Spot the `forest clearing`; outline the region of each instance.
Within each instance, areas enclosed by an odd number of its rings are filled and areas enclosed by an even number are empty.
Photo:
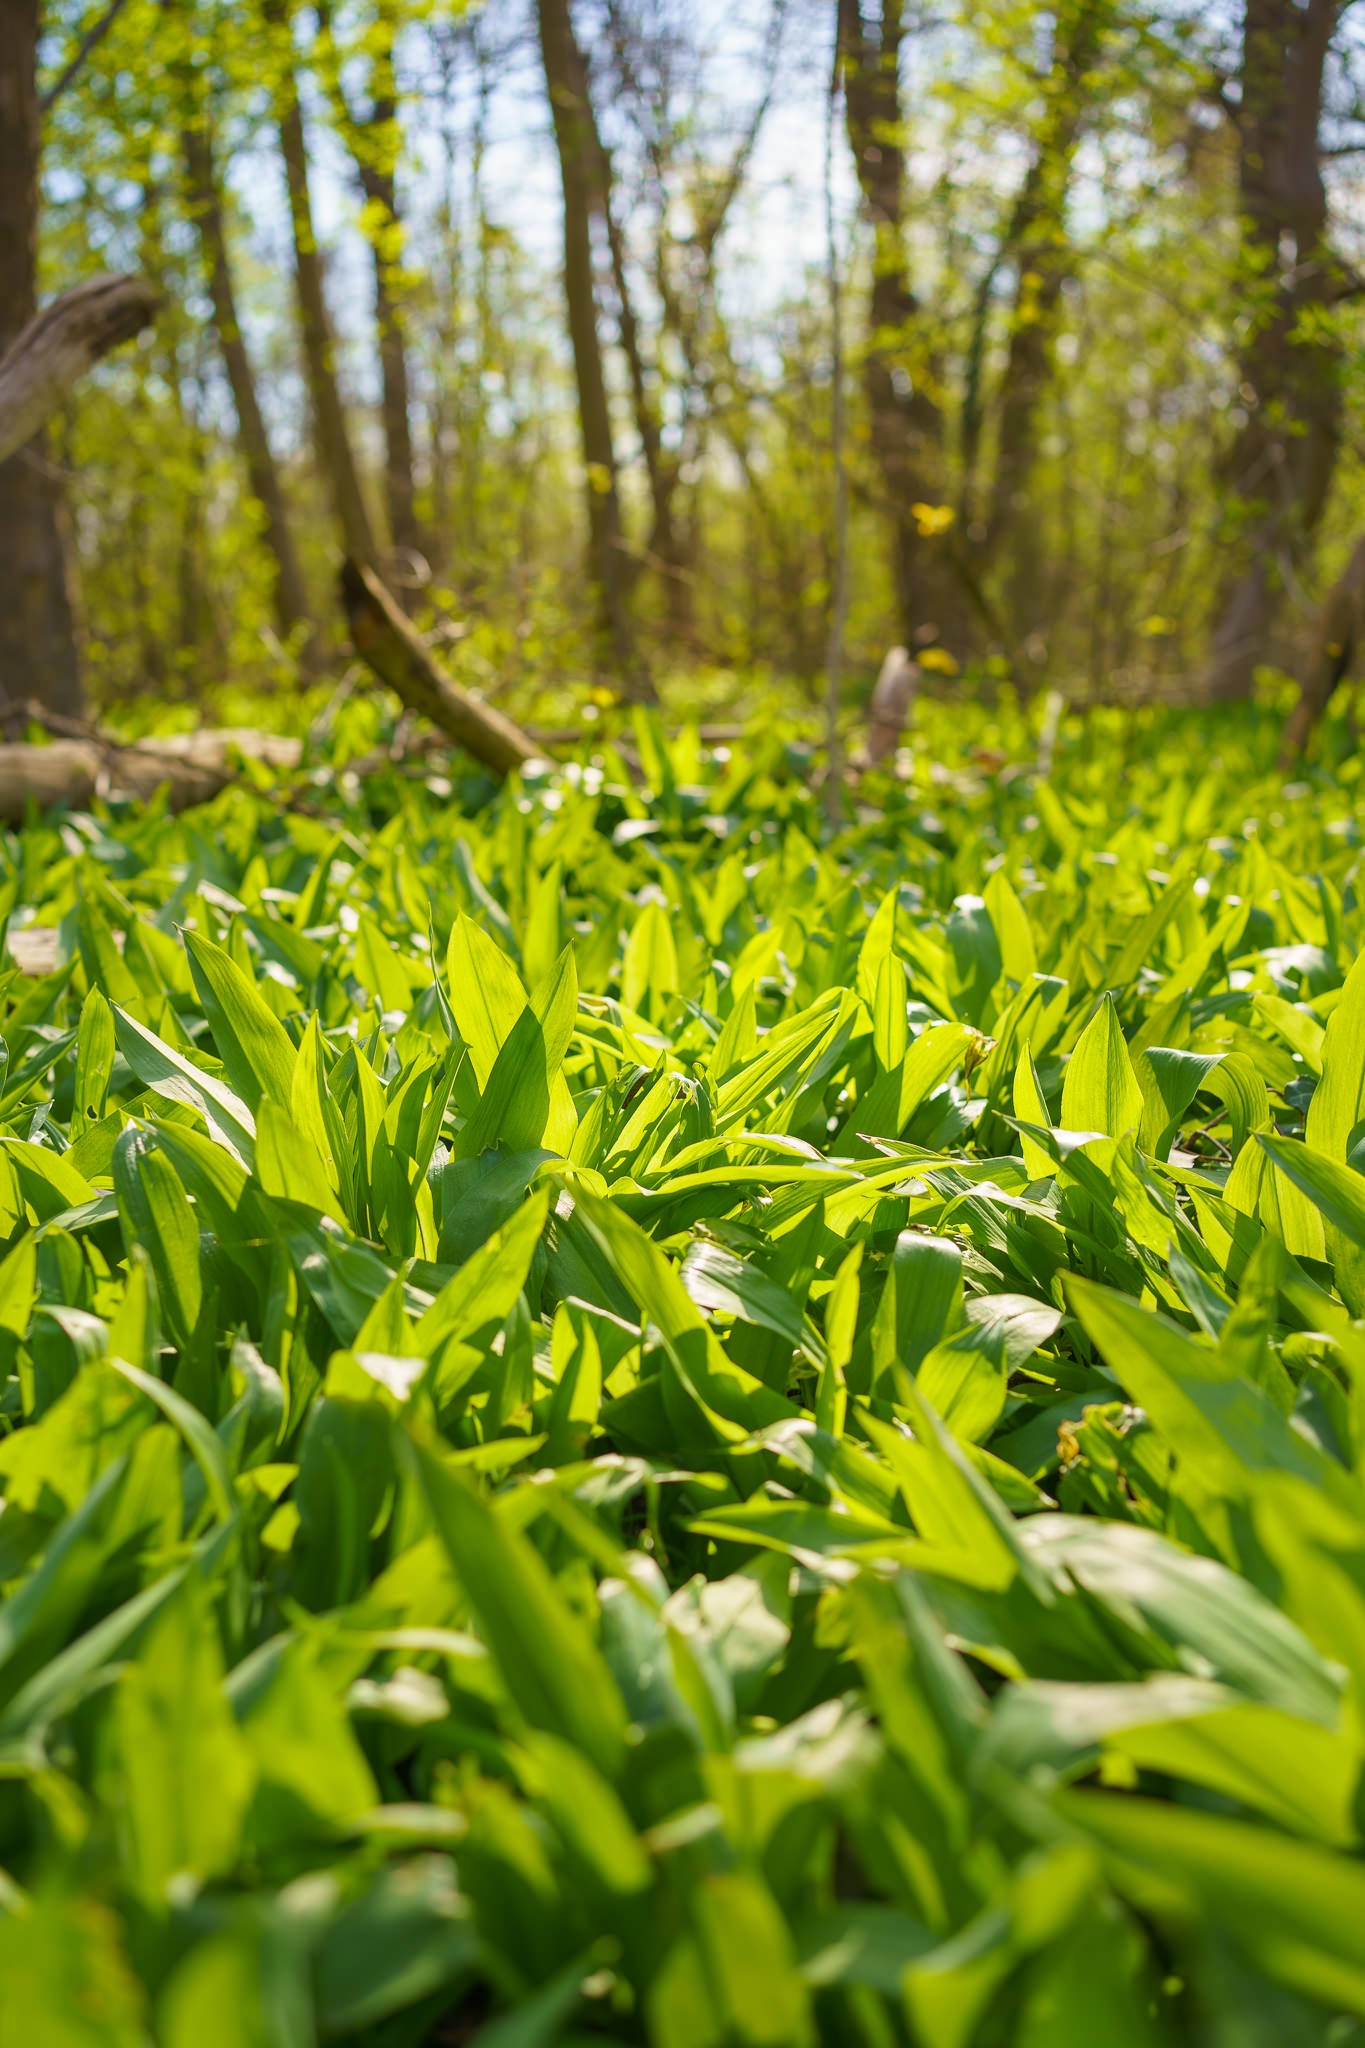
[[[1362,615],[1362,89],[1356,12],[1338,0],[1249,0],[1215,19],[1166,0],[923,9],[895,0],[0,0],[0,2048],[1351,2048],[1365,2037],[1365,790],[1353,689]]]

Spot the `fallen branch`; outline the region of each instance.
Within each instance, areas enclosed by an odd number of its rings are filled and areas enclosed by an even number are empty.
[[[0,361],[0,461],[22,448],[63,402],[80,379],[110,350],[133,337],[152,321],[158,302],[157,293],[143,280],[134,276],[104,275],[75,286],[44,307],[20,333]]]
[[[0,732],[29,730],[36,724],[53,736],[46,744],[0,739],[0,824],[23,824],[31,800],[38,813],[59,806],[72,811],[87,809],[93,801],[148,801],[164,786],[169,810],[178,811],[208,801],[232,785],[253,786],[237,764],[259,762],[283,778],[294,777],[304,761],[305,745],[301,739],[242,728],[213,729],[134,742],[119,742],[93,724],[54,713],[33,701],[0,702]],[[434,761],[449,745],[448,734],[417,733],[401,748],[383,747],[345,762],[335,774],[362,782],[374,774],[430,775]],[[542,759],[551,744],[569,744],[603,737],[588,728],[521,735],[530,749]],[[703,743],[741,738],[747,729],[734,723],[699,727]],[[283,784],[279,801],[306,811],[313,776],[303,785]],[[619,734],[615,744],[630,768],[638,767],[627,739]]]
[[[257,760],[280,772],[298,768],[303,751],[299,740],[245,730],[223,729],[171,736],[152,742],[122,745],[96,735],[56,737],[48,743],[0,742],[0,820],[11,825],[24,822],[30,802],[39,812],[58,805],[74,810],[86,809],[95,799],[149,801],[164,784],[170,809],[177,811],[208,800],[239,778],[235,760]]]
[[[393,689],[407,708],[427,719],[472,756],[501,776],[544,754],[528,734],[502,714],[472,697],[454,682],[371,569],[348,560],[341,574],[342,597],[355,650],[380,680]]]

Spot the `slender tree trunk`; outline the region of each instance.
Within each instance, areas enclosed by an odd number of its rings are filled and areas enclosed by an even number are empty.
[[[568,0],[537,0],[540,42],[560,164],[564,204],[564,278],[568,323],[574,359],[587,490],[591,577],[595,586],[603,651],[621,687],[629,695],[654,694],[642,682],[631,637],[626,607],[627,570],[614,449],[596,299],[591,221],[600,185],[600,150],[590,109],[586,64],[574,33]]]
[[[279,133],[286,176],[302,342],[318,460],[350,559],[376,566],[379,552],[363,492],[337,376],[335,335],[326,302],[322,259],[314,228],[304,124],[292,64],[292,46],[289,40],[290,0],[265,0],[265,20],[282,40],[280,70],[277,80]]]
[[[1042,528],[1029,510],[1030,484],[1037,456],[1038,417],[1053,374],[1053,348],[1064,283],[1071,265],[1064,216],[1073,160],[1088,102],[1087,80],[1099,51],[1106,5],[1101,0],[1077,0],[1057,17],[1045,113],[1001,255],[1014,263],[1016,281],[1006,360],[997,396],[998,433],[996,459],[986,515],[985,560],[1004,569],[1004,606],[1016,642],[1026,648],[1046,620],[1046,583]]]
[[[212,613],[204,570],[205,508],[209,501],[207,466],[207,441],[198,409],[181,408],[192,471],[177,555],[177,648],[183,673],[197,668],[213,650],[209,642],[212,624]]]
[[[1325,59],[1341,10],[1337,0],[1245,0],[1238,121],[1242,249],[1252,313],[1238,368],[1246,417],[1228,454],[1223,478],[1238,525],[1214,616],[1208,691],[1218,701],[1247,697],[1286,586],[1320,518],[1334,470],[1340,434],[1339,346],[1314,316],[1332,303],[1338,285],[1325,235],[1327,211],[1319,139]]]
[[[229,257],[221,192],[207,120],[197,109],[187,116],[181,134],[189,201],[196,224],[213,313],[213,326],[237,416],[239,444],[251,491],[260,509],[274,573],[274,609],[283,638],[309,619],[308,602],[281,481],[260,406],[254,372],[241,329]]]
[[[338,126],[347,141],[365,204],[374,275],[375,312],[381,379],[381,409],[385,440],[385,494],[390,543],[395,549],[418,553],[425,552],[416,509],[410,393],[401,286],[401,228],[396,169],[400,137],[394,58],[394,22],[386,6],[380,8],[370,46],[372,51],[368,85],[369,111],[361,116],[354,111],[334,56],[328,67]],[[321,0],[316,10],[320,27],[331,38],[331,0]]]
[[[610,253],[612,274],[617,303],[618,335],[630,382],[633,409],[650,492],[653,523],[646,553],[657,556],[673,542],[672,500],[677,478],[677,463],[664,457],[661,422],[649,382],[649,366],[646,361],[628,275],[625,241],[613,207],[611,162],[598,141],[594,122],[593,137],[600,154],[602,209]],[[644,560],[637,557],[628,567],[633,576]]]
[[[475,70],[475,102],[469,140],[469,237],[463,262],[453,240],[448,280],[448,321],[443,373],[453,379],[451,389],[459,466],[458,551],[473,560],[484,519],[488,466],[488,409],[479,366],[491,362],[497,342],[495,332],[494,224],[489,213],[486,171],[488,133],[497,59],[481,35],[478,15],[470,24],[470,48]],[[468,278],[474,342],[473,363],[456,369],[462,275]],[[452,231],[455,218],[453,165],[450,174]],[[525,529],[530,508],[524,504],[519,530]]]
[[[831,459],[834,475],[831,598],[825,685],[826,773],[825,804],[829,825],[836,831],[842,822],[843,754],[840,731],[843,657],[848,608],[848,484],[845,453],[843,315],[833,168],[841,68],[837,26],[827,103],[824,166],[824,193],[826,240],[826,275],[831,341]]]
[[[422,553],[422,534],[417,514],[410,412],[410,390],[401,300],[395,280],[397,267],[384,245],[398,224],[396,182],[391,171],[370,168],[361,172],[367,199],[375,209],[384,230],[375,237],[373,248],[376,318],[382,386],[382,411],[385,440],[385,493],[391,544],[396,548]]]
[[[455,130],[455,52],[451,36],[438,38],[434,50],[440,78],[436,93],[441,154],[441,187],[433,214],[439,254],[432,261],[434,351],[431,384],[425,408],[426,445],[430,483],[430,517],[425,552],[437,581],[441,581],[452,550],[454,509],[451,471],[450,446],[459,407],[454,388],[464,257],[457,193],[457,146]],[[470,157],[478,154],[481,106],[474,119]]]
[[[0,466],[0,573],[6,591],[0,609],[0,697],[37,699],[54,711],[78,716],[84,705],[67,555],[64,501],[59,472],[49,458],[46,434],[42,431]],[[0,353],[12,343],[36,312],[36,263],[41,127],[36,81],[39,0],[0,0]]]
[[[650,32],[638,7],[607,0],[606,23],[614,54],[617,88],[636,109],[657,192],[652,282],[660,302],[660,341],[648,361],[631,291],[625,239],[615,209],[612,163],[593,130],[601,155],[601,199],[618,310],[618,335],[628,370],[634,414],[650,491],[651,527],[646,546],[632,559],[633,574],[648,566],[660,580],[669,635],[674,645],[695,642],[695,563],[699,545],[695,492],[690,520],[678,507],[683,475],[699,473],[707,423],[706,401],[711,380],[703,349],[714,319],[718,246],[732,206],[741,189],[770,103],[777,73],[785,0],[770,0],[761,91],[726,166],[705,179],[688,181],[690,230],[681,245],[672,222],[668,195],[673,186],[679,123],[669,103],[666,82],[658,92],[646,82],[651,70]],[[664,445],[660,391],[664,378],[664,344],[671,339],[682,361],[672,386],[672,410],[681,415],[681,430],[672,446]]]
[[[865,210],[874,236],[874,262],[863,373],[872,453],[878,471],[892,542],[892,565],[904,637],[912,647],[940,637],[951,644],[964,634],[963,605],[941,543],[923,532],[916,504],[938,505],[944,495],[943,420],[934,392],[934,363],[924,343],[922,309],[910,281],[904,243],[905,166],[898,66],[904,37],[903,0],[884,0],[870,18],[862,0],[837,0],[847,130]]]

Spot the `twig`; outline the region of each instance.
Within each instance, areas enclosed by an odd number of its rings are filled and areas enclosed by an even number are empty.
[[[104,12],[85,33],[72,57],[56,81],[39,100],[40,111],[45,115],[79,74],[89,57],[110,30],[127,0],[111,0]]]

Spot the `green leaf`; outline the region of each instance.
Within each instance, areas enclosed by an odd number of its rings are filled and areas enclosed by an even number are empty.
[[[1339,1286],[1354,1315],[1365,1314],[1365,1176],[1302,1144],[1261,1133],[1257,1140],[1278,1170],[1321,1213]]]
[[[974,1296],[965,1302],[967,1320],[989,1337],[997,1337],[1003,1346],[1005,1362],[1011,1371],[1024,1364],[1029,1357],[1055,1334],[1062,1320],[1062,1310],[1023,1295],[1005,1293]]]
[[[1331,2009],[1365,2014],[1365,1871],[1355,1859],[1291,1840],[1282,1833],[1145,1799],[1077,1791],[1057,1796],[1061,1817],[1093,1838],[1109,1853],[1117,1881],[1144,1896],[1167,1898],[1176,1884],[1237,1941],[1260,1970]]]
[[[633,925],[626,944],[622,972],[622,1000],[627,1009],[656,1022],[661,1017],[669,999],[678,989],[678,966],[676,949],[667,915],[657,901],[650,901],[640,912]]]
[[[184,939],[193,978],[230,1084],[254,1115],[264,1095],[286,1110],[290,1103],[296,1052],[279,1021],[253,983],[222,948],[198,932],[185,931]]]
[[[1012,1104],[1016,1116],[1022,1123],[1044,1131],[1051,1128],[1049,1114],[1033,1060],[1030,1046],[1027,1042],[1023,1045],[1013,1081]],[[1031,1180],[1051,1178],[1056,1170],[1052,1155],[1025,1132],[1021,1136],[1022,1153],[1026,1170]]]
[[[1034,938],[1026,910],[1009,881],[1003,868],[997,868],[987,881],[984,891],[984,902],[999,943],[1004,972],[1023,987],[1037,971],[1037,958]]]
[[[1007,1387],[1003,1333],[971,1323],[967,1329],[939,1342],[924,1357],[917,1374],[917,1388],[954,1436],[978,1444],[988,1436],[1004,1409]]]
[[[577,1009],[577,985],[572,948],[561,954],[552,982],[536,994],[533,1004],[522,1009],[500,1049],[484,1086],[479,1106],[454,1143],[455,1157],[472,1157],[496,1144],[513,1153],[539,1146],[552,1119],[553,1092],[574,1027]]]
[[[229,1088],[197,1068],[121,1009],[114,1010],[117,1046],[140,1081],[153,1093],[170,1102],[186,1105],[202,1113],[211,1136],[245,1167],[250,1167],[254,1152],[255,1125],[249,1106]]]
[[[82,1006],[76,1051],[75,1086],[72,1113],[73,1121],[81,1124],[99,1119],[102,1115],[112,1074],[115,1046],[114,1018],[108,1002],[99,987],[91,987]]]
[[[1064,1079],[1061,1112],[1061,1126],[1069,1131],[1097,1132],[1114,1138],[1139,1127],[1144,1113],[1144,1097],[1118,1021],[1112,998],[1106,995],[1072,1051]]]
[[[584,1620],[567,1605],[531,1544],[479,1496],[472,1486],[417,1443],[411,1453],[431,1515],[513,1701],[529,1724],[580,1748],[610,1782],[618,1776],[625,1758],[626,1716],[618,1691]]]
[[[1299,1476],[1365,1508],[1365,1499],[1343,1471],[1294,1429],[1262,1386],[1246,1379],[1217,1352],[1198,1344],[1162,1315],[1146,1310],[1116,1291],[1073,1276],[1066,1283],[1069,1304],[1134,1403],[1140,1405],[1186,1464],[1211,1491],[1231,1499],[1246,1497],[1255,1472],[1281,1471]]]
[[[1033,1562],[1063,1583],[1072,1582],[1108,1608],[1113,1618],[1132,1628],[1134,1618],[1176,1654],[1151,1659],[1206,1674],[1253,1700],[1332,1729],[1340,1721],[1342,1674],[1308,1640],[1301,1630],[1250,1583],[1211,1558],[1191,1555],[1152,1529],[1088,1517],[1053,1514],[1031,1518],[1021,1533]]]
[[[479,1089],[485,1089],[499,1054],[526,1007],[526,995],[514,966],[500,948],[469,918],[461,914],[452,927],[446,956],[446,974],[449,997],[458,1030],[466,1043]]]
[[[126,1130],[116,1143],[113,1155],[113,1176],[128,1248],[141,1244],[150,1254],[156,1277],[158,1297],[176,1341],[184,1349],[188,1349],[198,1323],[202,1301],[199,1226],[184,1189],[169,1159],[136,1129]]]
[[[318,1945],[314,1964],[319,2021],[330,2031],[348,2034],[373,2026],[451,1985],[475,1967],[481,1951],[448,1857],[426,1856],[378,1870],[356,1899],[350,1900],[327,1926]]]
[[[904,1375],[915,1375],[931,1349],[959,1326],[963,1315],[962,1254],[955,1242],[907,1231],[898,1236],[872,1330],[872,1391],[886,1382],[899,1383]]]
[[[121,1812],[124,1852],[132,1881],[148,1904],[164,1908],[172,1879],[213,1877],[231,1869],[239,1854],[243,1824],[256,1775],[222,1689],[223,1665],[205,1586],[192,1574],[175,1597],[156,1614],[137,1661],[120,1678],[110,1713],[107,1768],[114,1781],[108,1793]]]

